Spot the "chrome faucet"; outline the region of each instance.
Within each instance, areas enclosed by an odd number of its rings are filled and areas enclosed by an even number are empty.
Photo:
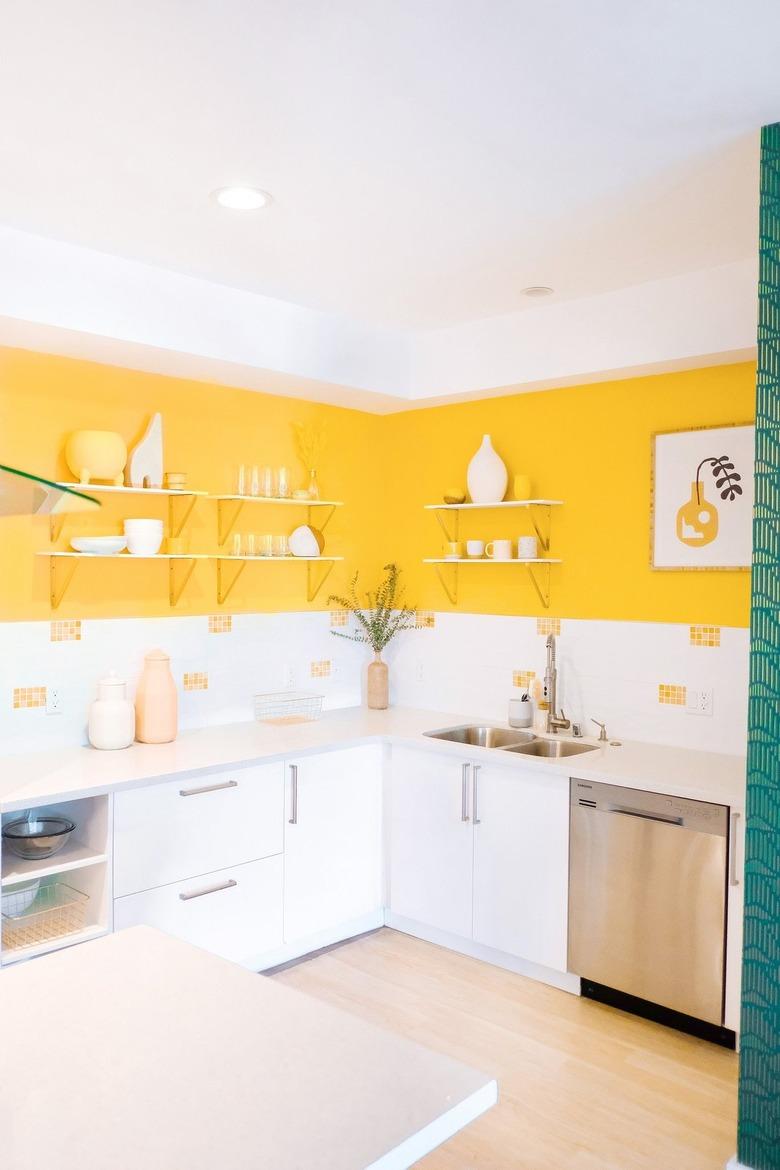
[[[558,715],[557,708],[557,679],[556,656],[556,644],[554,634],[549,634],[546,641],[547,659],[544,683],[549,704],[547,713],[546,730],[548,734],[554,733],[560,730],[568,730],[571,726],[570,720],[566,718],[563,709]]]

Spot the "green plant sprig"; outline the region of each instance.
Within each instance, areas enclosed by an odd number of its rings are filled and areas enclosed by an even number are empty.
[[[358,572],[351,578],[348,596],[330,595],[329,603],[351,613],[360,627],[352,633],[346,633],[335,629],[331,631],[336,637],[371,646],[375,653],[380,653],[399,632],[415,628],[417,623],[416,610],[406,605],[404,591],[400,584],[400,569],[394,562],[384,566],[385,577],[376,590],[367,590],[365,594],[366,604],[362,605],[358,595]]]

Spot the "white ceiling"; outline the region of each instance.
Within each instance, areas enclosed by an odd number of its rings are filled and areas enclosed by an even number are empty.
[[[379,325],[420,329],[511,312],[530,304],[520,293],[526,284],[550,284],[565,300],[737,260],[756,252],[757,127],[780,118],[780,7],[775,0],[546,0],[295,0],[138,0],[120,4],[97,0],[4,0],[0,37],[0,223]],[[214,188],[240,181],[268,189],[276,201],[269,210],[242,215],[216,208],[207,197]]]

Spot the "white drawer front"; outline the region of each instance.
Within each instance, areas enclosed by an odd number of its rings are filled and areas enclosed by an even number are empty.
[[[283,858],[278,856],[209,874],[145,892],[116,899],[114,903],[114,926],[116,930],[141,924],[155,927],[183,940],[235,962],[242,962],[281,946],[283,939],[282,911],[283,903]]]
[[[114,808],[114,894],[119,897],[281,853],[283,848],[284,768],[280,763],[243,768],[198,778],[186,777],[175,781],[116,794]]]

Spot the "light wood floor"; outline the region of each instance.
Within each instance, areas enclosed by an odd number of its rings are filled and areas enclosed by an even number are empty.
[[[722,1170],[735,1148],[737,1056],[733,1053],[387,929],[333,950],[273,976],[280,981],[497,1076],[500,1104],[417,1165],[422,1170]]]

